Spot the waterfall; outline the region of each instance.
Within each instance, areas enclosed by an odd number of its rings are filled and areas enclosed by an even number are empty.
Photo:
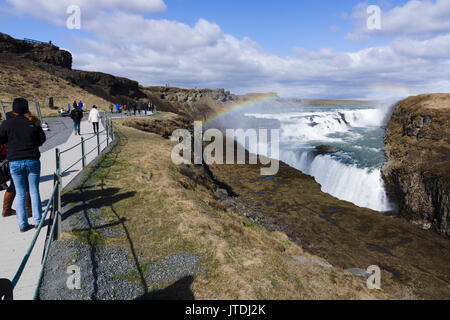
[[[291,108],[288,112],[280,112],[276,114],[259,112],[245,114],[247,118],[268,119],[274,119],[280,122],[281,135],[280,160],[301,171],[314,177],[321,186],[323,191],[343,200],[381,212],[392,210],[393,206],[388,200],[381,175],[381,167],[385,160],[382,150],[384,131],[380,135],[381,126],[385,125],[391,108],[386,106],[380,107],[372,106],[368,107],[333,107],[310,107],[302,109],[297,108],[294,112]],[[315,147],[321,144],[338,146],[342,151],[335,154],[316,154]]]

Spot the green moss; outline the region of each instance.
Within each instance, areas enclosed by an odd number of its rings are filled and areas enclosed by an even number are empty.
[[[71,233],[75,238],[78,241],[87,245],[92,246],[100,246],[105,244],[105,241],[103,237],[97,231],[93,230],[88,230],[88,231],[76,229],[71,232]]]

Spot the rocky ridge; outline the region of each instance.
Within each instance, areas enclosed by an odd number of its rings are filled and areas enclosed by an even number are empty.
[[[388,160],[381,170],[389,196],[398,203],[398,211],[399,215],[426,229],[433,229],[442,235],[450,237],[450,132],[450,94],[427,94],[408,98],[398,103],[386,128],[385,151]]]

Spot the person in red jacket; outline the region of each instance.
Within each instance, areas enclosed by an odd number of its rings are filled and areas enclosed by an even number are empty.
[[[3,205],[2,216],[7,217],[16,215],[16,210],[12,209],[12,205],[14,201],[16,193],[14,183],[11,178],[10,186],[6,190],[3,201]],[[32,217],[32,211],[30,194],[28,188],[27,184],[26,201],[26,209],[28,218]],[[0,162],[7,158],[7,153],[6,144],[2,144],[4,145],[0,145]]]

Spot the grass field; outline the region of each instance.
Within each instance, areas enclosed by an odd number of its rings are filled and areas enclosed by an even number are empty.
[[[195,277],[191,289],[196,299],[385,299],[391,297],[381,291],[367,291],[364,278],[358,278],[340,269],[328,265],[326,261],[308,254],[289,240],[285,234],[278,232],[273,233],[228,209],[214,197],[212,182],[195,173],[199,168],[172,165],[170,156],[174,143],[158,135],[125,126],[120,123],[130,120],[116,120],[116,129],[121,142],[102,162],[102,168],[94,174],[99,180],[89,191],[94,193],[117,188],[121,194],[133,195],[101,208],[110,221],[124,221],[129,238],[123,236],[112,239],[104,239],[106,245],[127,247],[131,244],[144,270],[146,265],[172,254],[191,253],[201,256],[201,267],[207,271]],[[161,113],[150,121],[157,121],[174,119],[174,114]],[[128,280],[139,281],[139,269],[129,275]],[[163,288],[148,288],[154,290]],[[76,238],[81,235],[72,235]]]

